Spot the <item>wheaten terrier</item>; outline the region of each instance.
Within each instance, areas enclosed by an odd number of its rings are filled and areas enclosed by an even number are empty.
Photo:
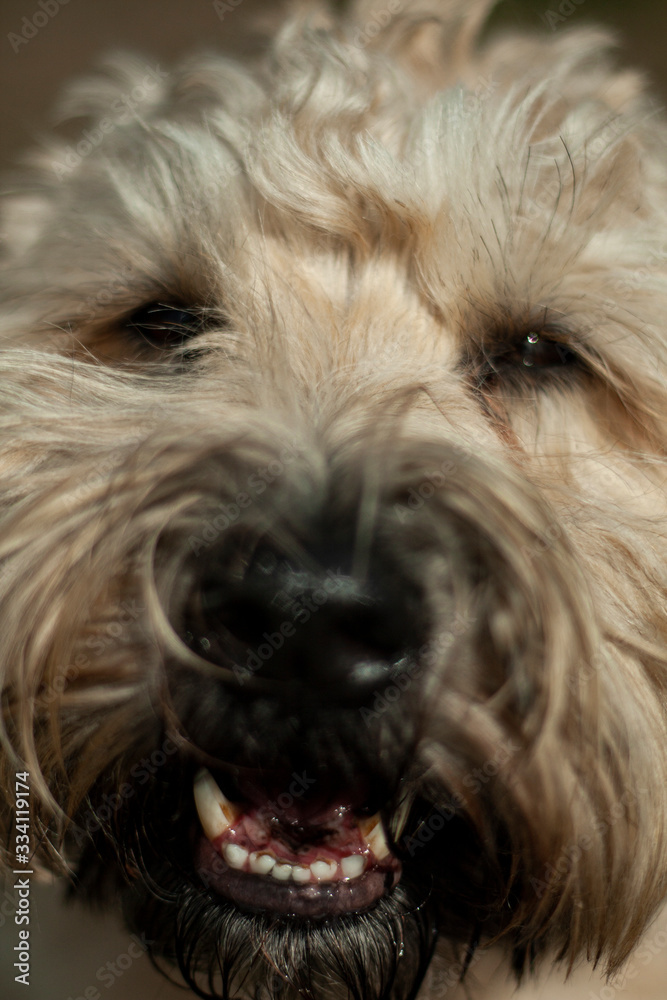
[[[19,886],[18,916],[29,907],[30,871],[59,870],[84,899],[122,898],[126,920],[199,996],[403,1000],[417,995],[433,953],[463,976],[481,944],[501,943],[519,977],[547,953],[568,968],[582,954],[612,972],[623,965],[666,893],[667,859],[667,470],[667,134],[633,73],[615,71],[599,32],[579,30],[478,41],[489,2],[389,0],[381,11],[362,1],[338,19],[311,5],[289,19],[262,61],[250,67],[213,55],[188,62],[171,75],[127,58],[70,90],[62,109],[82,130],[40,151],[23,188],[6,199],[1,296],[0,580],[5,860]],[[29,926],[15,929],[27,956]]]

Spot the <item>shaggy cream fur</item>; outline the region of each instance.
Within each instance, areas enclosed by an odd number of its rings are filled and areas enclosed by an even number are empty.
[[[53,139],[3,205],[5,244],[0,277],[0,666],[4,703],[2,774],[5,861],[14,866],[14,773],[29,770],[33,863],[69,875],[83,896],[122,891],[130,925],[150,929],[158,953],[178,962],[189,985],[213,996],[406,998],[416,994],[440,929],[439,964],[464,970],[481,942],[502,945],[520,976],[544,952],[570,966],[583,955],[615,973],[625,962],[667,893],[667,532],[667,337],[667,133],[635,74],[616,70],[601,32],[562,30],[545,39],[512,34],[478,43],[489,3],[422,0],[409,5],[357,3],[341,18],[311,4],[288,20],[264,59],[250,67],[214,55],[190,60],[168,77],[127,56],[71,88],[60,106],[63,118],[83,121],[80,142]],[[253,817],[261,782],[277,827],[314,825],[311,813],[273,806],[294,769],[317,775],[317,806],[328,816],[380,811],[391,850],[393,888],[342,915],[319,903],[257,903],[192,853],[197,826],[189,788],[203,765],[235,784],[233,798]],[[344,578],[306,644],[292,595],[280,612],[297,637],[277,655],[260,653],[274,631],[276,598],[257,597],[268,576],[278,595]],[[138,779],[137,762],[160,750],[164,758],[149,789]],[[337,653],[346,608],[354,618],[354,652]]]

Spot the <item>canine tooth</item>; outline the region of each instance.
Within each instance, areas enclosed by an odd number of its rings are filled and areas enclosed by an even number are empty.
[[[382,823],[380,820],[366,836],[367,843],[377,860],[382,860],[390,854],[390,849],[387,843]]]
[[[271,855],[266,853],[252,852],[249,857],[249,866],[252,873],[259,874],[267,874],[271,872],[276,863],[276,859]]]
[[[367,838],[370,833],[381,820],[380,814],[376,812],[373,816],[359,820],[357,824],[360,831],[363,837]]]
[[[399,804],[393,816],[392,824],[394,839],[399,840],[407,823],[413,803],[413,799],[411,795],[406,795]]]
[[[271,871],[271,875],[278,880],[285,881],[290,879],[292,875],[292,865],[288,863],[276,863]]]
[[[197,811],[204,832],[209,840],[214,840],[227,830],[238,817],[238,812],[226,798],[221,791],[209,771],[202,768],[195,777],[193,788],[194,798]]]
[[[365,860],[364,855],[359,854],[342,858],[340,864],[343,875],[347,878],[355,878],[362,874],[365,866]]]
[[[333,879],[337,872],[337,862],[328,862],[321,860],[322,861],[317,861],[310,865],[310,870],[317,881],[324,881]]]
[[[310,882],[311,877],[311,871],[309,867],[298,865],[292,867],[292,877],[295,882],[302,883]]]
[[[236,844],[226,844],[223,849],[223,855],[229,866],[235,869],[242,869],[249,857],[249,852],[244,848]]]

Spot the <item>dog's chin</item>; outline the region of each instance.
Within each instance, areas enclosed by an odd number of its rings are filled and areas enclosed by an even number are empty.
[[[321,1000],[332,1000],[341,996],[356,996],[374,1000],[407,1000],[415,995],[430,961],[436,938],[434,914],[426,901],[427,891],[401,880],[367,908],[312,918],[257,907],[251,910],[214,891],[207,892],[166,864],[154,874],[170,898],[169,903],[138,885],[125,892],[125,917],[129,927],[148,936],[153,955],[178,966],[185,982],[197,995],[216,998],[309,996]],[[322,891],[317,898],[317,909],[321,913],[330,908]],[[262,896],[273,906],[280,906],[274,894],[263,891]]]

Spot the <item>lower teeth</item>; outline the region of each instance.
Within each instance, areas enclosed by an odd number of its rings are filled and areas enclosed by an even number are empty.
[[[339,864],[333,860],[317,860],[309,866],[297,865],[281,860],[266,852],[249,852],[238,844],[226,844],[222,850],[223,856],[228,865],[233,869],[259,875],[270,875],[278,881],[294,881],[301,884],[327,882],[356,878],[362,874],[367,864],[364,854],[351,855],[342,859]]]

